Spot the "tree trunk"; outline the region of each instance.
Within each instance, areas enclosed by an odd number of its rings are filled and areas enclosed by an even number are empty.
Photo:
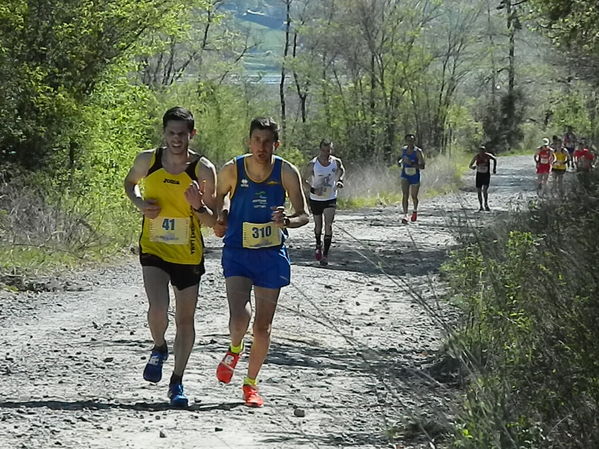
[[[281,67],[281,77],[279,89],[280,96],[281,118],[281,136],[284,142],[285,141],[286,135],[286,104],[285,91],[286,69],[286,60],[289,50],[291,21],[290,12],[292,0],[285,0],[286,8],[286,16],[285,41],[283,55],[283,61]]]

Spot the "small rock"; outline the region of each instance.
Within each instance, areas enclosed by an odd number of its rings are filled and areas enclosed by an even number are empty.
[[[166,438],[166,433],[162,430],[160,430],[159,434],[160,438]]]
[[[215,427],[215,432],[219,432],[223,431],[223,428],[219,427]]]
[[[306,414],[304,409],[298,408],[297,407],[294,411],[294,416],[304,418]]]

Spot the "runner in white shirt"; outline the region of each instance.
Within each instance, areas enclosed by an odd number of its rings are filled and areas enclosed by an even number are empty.
[[[320,261],[320,265],[324,266],[328,265],[328,255],[332,240],[332,227],[336,209],[337,189],[343,187],[345,169],[340,158],[332,155],[334,144],[329,140],[323,139],[320,143],[319,155],[309,162],[304,172],[304,178],[309,194],[309,203],[314,219],[315,226],[314,230],[316,243],[315,258]],[[322,246],[322,238],[323,218],[324,216],[324,250]]]

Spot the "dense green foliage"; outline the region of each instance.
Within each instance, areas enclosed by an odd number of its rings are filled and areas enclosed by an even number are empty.
[[[543,25],[548,28],[550,32],[556,39],[556,41],[565,47],[571,49],[576,48],[582,52],[592,54],[595,58],[599,58],[599,11],[597,4],[594,0],[531,0],[543,17]]]
[[[599,231],[598,192],[595,185],[589,191],[579,186],[572,194],[572,201],[541,204],[519,217],[515,217],[491,230],[475,233],[475,240],[455,254],[446,268],[457,303],[465,314],[461,329],[452,339],[452,348],[468,369],[470,378],[465,404],[460,416],[461,430],[456,447],[471,448],[589,448],[599,446],[598,417],[599,407],[599,348],[595,343],[599,337],[596,321],[599,311],[599,276],[593,268],[599,254],[598,240],[591,238]]]

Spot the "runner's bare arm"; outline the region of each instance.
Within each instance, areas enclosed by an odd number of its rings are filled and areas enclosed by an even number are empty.
[[[475,155],[471,160],[469,164],[469,168],[471,169],[475,169],[476,167],[475,165],[476,157]]]
[[[126,195],[135,206],[147,217],[151,219],[156,218],[159,214],[161,209],[156,200],[152,199],[144,199],[141,194],[139,187],[139,183],[147,174],[150,167],[150,163],[153,155],[153,150],[148,150],[138,154],[135,159],[133,164],[124,180],[124,187]]]
[[[417,153],[418,163],[418,168],[422,170],[423,169],[425,169],[425,164],[424,155],[422,151],[423,150],[418,149]]]
[[[337,158],[336,158],[338,165],[338,183],[337,187],[342,187],[344,186],[344,182],[345,168],[343,164],[341,159]]]
[[[305,196],[302,187],[302,183],[300,174],[297,168],[288,162],[284,162],[282,169],[282,182],[293,209],[293,214],[285,216],[281,219],[288,219],[288,223],[285,223],[285,227],[290,228],[295,228],[300,227],[308,223],[309,219],[307,212],[307,205]]]
[[[312,187],[311,182],[311,181],[313,177],[313,172],[314,164],[311,160],[304,168],[302,175],[302,182],[304,189],[305,192],[311,192]]]
[[[237,179],[237,172],[234,159],[225,164],[218,174],[216,186],[215,205],[216,217],[216,221],[213,227],[215,235],[218,237],[223,237],[227,228],[227,222],[229,207],[229,196],[234,190]]]
[[[213,227],[216,222],[216,194],[215,190],[216,186],[216,171],[214,165],[207,159],[202,156],[196,167],[196,174],[198,181],[191,184],[186,192],[187,201],[191,204],[195,214],[202,225]]]
[[[497,163],[497,159],[493,154],[489,153],[486,154],[490,157],[489,158],[493,161],[493,172],[495,175],[496,171]]]

